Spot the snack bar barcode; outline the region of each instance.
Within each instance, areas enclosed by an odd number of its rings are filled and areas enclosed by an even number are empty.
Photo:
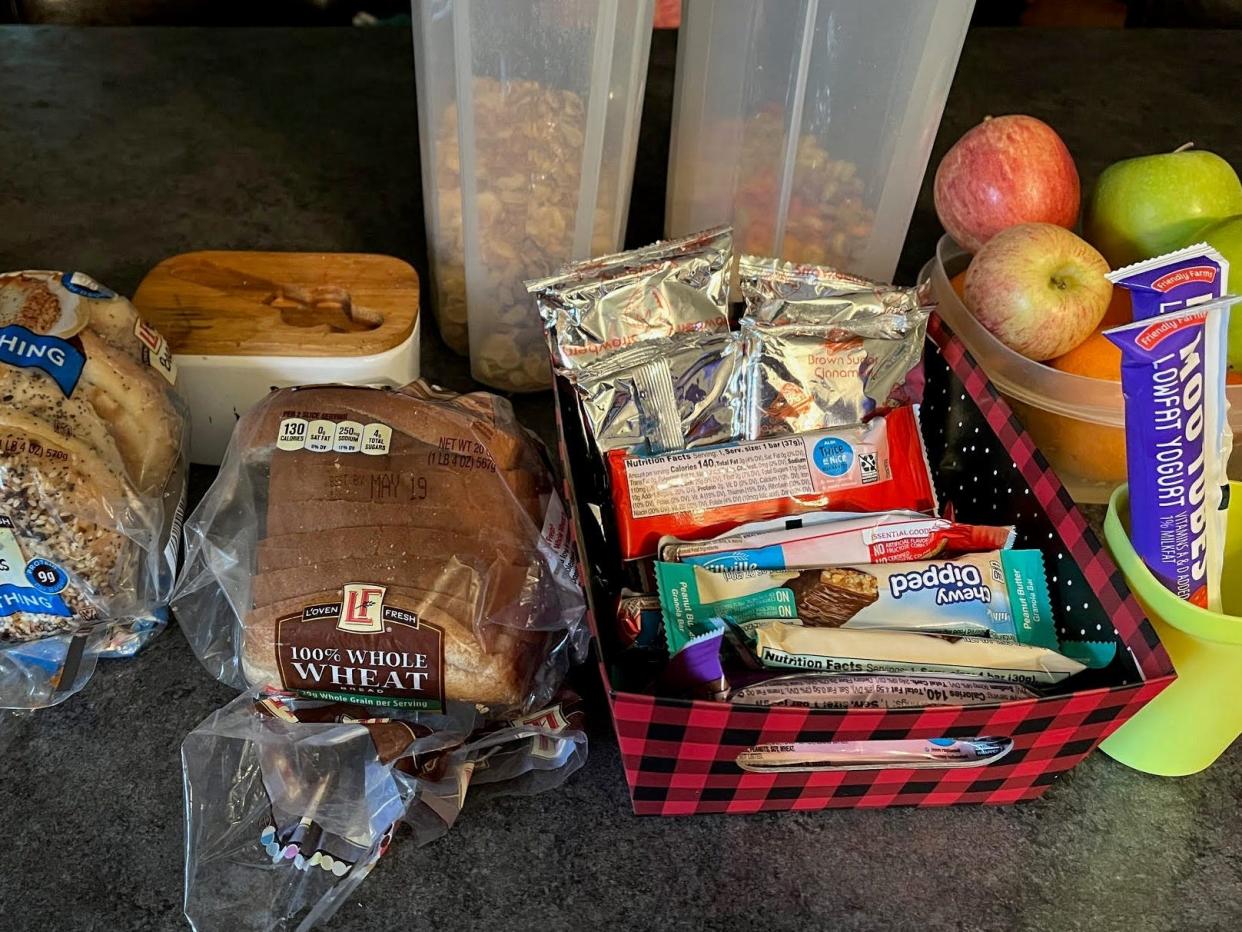
[[[305,450],[310,452],[361,453],[374,456],[388,454],[391,443],[392,430],[389,426],[378,422],[364,424],[348,420],[338,422],[324,419],[309,420],[296,417],[283,418],[279,427],[276,445],[278,450],[289,451]]]

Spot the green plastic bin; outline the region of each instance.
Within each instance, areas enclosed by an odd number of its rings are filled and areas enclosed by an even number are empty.
[[[1127,528],[1129,521],[1128,487],[1122,484],[1111,496],[1105,524],[1106,543],[1133,592],[1157,630],[1178,674],[1177,679],[1100,745],[1105,754],[1135,769],[1163,776],[1181,776],[1196,773],[1210,766],[1242,733],[1242,617],[1235,613],[1242,612],[1242,483],[1232,483],[1222,590],[1223,613],[1211,612],[1184,601],[1165,588],[1144,565],[1131,544]]]

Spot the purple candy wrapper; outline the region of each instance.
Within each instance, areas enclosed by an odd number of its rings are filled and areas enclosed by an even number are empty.
[[[724,624],[695,637],[671,657],[661,679],[662,688],[670,693],[715,701],[723,701],[729,690],[729,685],[724,675],[721,659],[721,647],[725,629]]]
[[[1227,292],[1229,264],[1218,252],[1206,243],[1199,243],[1174,252],[1132,264],[1109,273],[1107,279],[1131,292],[1134,321],[1139,321],[1180,311],[1221,297]]]
[[[1197,605],[1219,611],[1228,486],[1226,467],[1232,443],[1225,396],[1226,344],[1230,298],[1108,330],[1105,335],[1122,350],[1121,382],[1124,395],[1132,544],[1149,569],[1170,591]]]

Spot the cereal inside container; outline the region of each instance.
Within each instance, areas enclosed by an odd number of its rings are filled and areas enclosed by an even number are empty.
[[[820,264],[885,282],[892,278],[973,6],[972,0],[947,0],[935,4],[913,0],[686,0],[679,42],[665,232],[672,237],[720,223],[733,223],[738,252],[778,256],[794,262]]]
[[[434,313],[443,338],[453,350],[470,356],[473,377],[501,390],[532,391],[550,387],[550,374],[541,321],[522,283],[549,274],[568,261],[617,250],[624,234],[652,25],[652,2],[610,0],[414,0],[415,56],[427,232],[430,247]]]

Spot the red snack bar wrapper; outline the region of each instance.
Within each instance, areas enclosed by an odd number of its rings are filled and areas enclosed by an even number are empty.
[[[709,538],[740,524],[815,511],[871,512],[904,509],[934,514],[937,503],[918,423],[916,407],[902,407],[865,425],[745,442],[645,458],[614,449],[606,455],[623,556],[628,560],[653,555],[663,534],[685,539]]]

